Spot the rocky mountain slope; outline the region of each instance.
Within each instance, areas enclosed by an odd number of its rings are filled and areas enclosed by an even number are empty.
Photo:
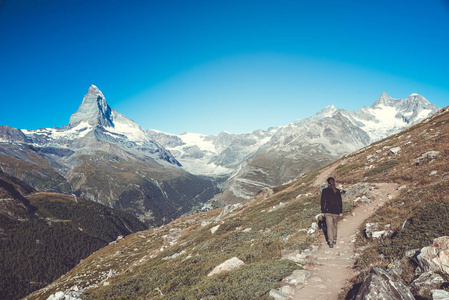
[[[124,236],[148,228],[131,215],[78,197],[55,193],[36,193],[32,187],[20,180],[0,170],[0,299],[18,299],[37,289],[41,288],[73,268],[80,260],[85,258],[93,252],[113,241],[119,236]]]
[[[209,200],[218,192],[216,180],[190,174],[184,170],[170,152],[156,142],[137,124],[109,107],[103,94],[97,87],[91,86],[79,108],[71,117],[68,125],[61,128],[43,128],[36,130],[19,130],[4,126],[0,127],[0,166],[6,172],[26,182],[39,191],[59,192],[72,194],[132,213],[149,225],[160,225],[176,218]]]
[[[53,299],[62,295],[83,296],[87,299],[124,298],[147,299],[205,298],[212,299],[268,299],[269,295],[289,298],[287,287],[299,282],[299,276],[308,256],[313,255],[321,243],[322,233],[318,229],[316,217],[320,212],[320,187],[328,174],[333,175],[339,183],[339,188],[345,191],[343,209],[346,216],[365,201],[374,201],[375,195],[383,195],[382,184],[392,184],[397,187],[394,194],[382,198],[382,204],[362,226],[351,245],[355,247],[356,254],[353,258],[359,274],[338,299],[362,299],[373,281],[394,279],[390,285],[404,287],[404,292],[419,296],[418,281],[429,268],[424,259],[430,250],[422,247],[431,246],[435,237],[449,235],[449,228],[442,223],[449,218],[449,189],[449,164],[449,109],[446,108],[420,123],[392,136],[346,155],[322,169],[306,173],[286,185],[264,190],[255,197],[245,202],[175,220],[167,225],[131,235],[96,252],[49,286],[30,295],[25,299]],[[439,269],[441,279],[435,289],[444,288],[449,279],[447,269]],[[395,294],[387,294],[386,299],[395,299]],[[430,292],[428,288],[423,297],[429,299]]]
[[[150,130],[150,135],[172,153],[188,171],[196,174],[219,175],[228,179],[221,187],[225,193],[215,196],[220,202],[235,203],[252,197],[262,188],[280,185],[296,178],[299,174],[319,168],[337,159],[343,155],[354,151],[415,124],[437,111],[437,107],[418,94],[413,94],[405,99],[394,99],[383,93],[371,106],[355,111],[339,109],[332,105],[325,108],[310,118],[296,121],[286,126],[270,128],[266,131],[260,130],[245,134],[232,134],[223,132],[216,136],[209,136],[187,133],[178,136]]]

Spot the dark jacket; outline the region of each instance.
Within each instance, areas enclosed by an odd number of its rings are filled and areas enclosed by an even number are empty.
[[[324,213],[341,214],[342,212],[342,201],[341,194],[339,188],[335,194],[332,188],[329,187],[322,190],[321,199],[321,212]]]

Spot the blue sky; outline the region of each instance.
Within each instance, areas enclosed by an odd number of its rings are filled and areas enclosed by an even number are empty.
[[[76,111],[91,84],[96,84],[112,107],[144,127],[177,134],[187,131],[208,134],[217,134],[221,131],[240,133],[282,125],[310,116],[329,104],[352,110],[371,105],[384,91],[394,98],[404,98],[413,93],[419,93],[440,107],[449,106],[449,0],[405,1],[345,1],[188,1],[166,0],[89,1],[85,0],[45,1],[27,0],[0,0],[0,125],[29,129],[67,125],[71,114]]]

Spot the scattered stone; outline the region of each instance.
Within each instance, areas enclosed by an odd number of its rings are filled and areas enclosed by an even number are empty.
[[[295,270],[291,275],[285,278],[284,279],[283,281],[287,283],[295,285],[299,283],[302,284],[304,284],[310,277],[310,272],[306,270]]]
[[[449,236],[443,236],[438,238],[434,239],[433,244],[430,246],[422,248],[420,252],[416,257],[419,265],[423,271],[443,272],[444,273],[449,274]]]
[[[432,171],[431,172],[429,175],[430,176],[436,175],[437,173],[438,172],[434,170]]]
[[[280,208],[284,207],[285,205],[285,203],[281,202],[277,205],[272,207],[269,211],[270,212],[278,210]]]
[[[311,226],[307,232],[308,234],[312,234],[315,233],[318,228],[318,223],[314,222],[311,225]]]
[[[398,188],[396,189],[399,191],[406,188],[408,186],[405,185],[403,185]]]
[[[427,271],[429,272],[422,273],[418,278],[413,281],[410,287],[411,288],[411,292],[416,296],[420,296],[424,298],[429,295],[431,290],[437,289],[441,287],[442,286],[440,285],[444,283],[444,279],[439,275],[431,271]]]
[[[374,239],[386,238],[387,237],[392,234],[393,234],[393,231],[389,230],[383,230],[381,231],[376,231],[372,232],[371,237]]]
[[[281,287],[280,292],[286,294],[292,294],[294,293],[294,289],[290,286],[288,285],[284,285],[286,286]]]
[[[439,151],[432,151],[434,150],[423,153],[420,157],[419,155],[418,160],[422,160],[427,158],[428,159],[434,159],[438,157],[440,153]]]
[[[204,227],[208,226],[211,222],[209,221],[202,221],[201,224],[202,227]]]
[[[413,250],[409,250],[405,251],[404,256],[405,257],[409,258],[414,257],[418,252],[419,254],[419,249],[411,249]]]
[[[431,290],[432,298],[432,300],[449,300],[449,292],[448,292],[444,290],[439,289],[435,290]]]
[[[220,226],[220,224],[219,224],[215,226],[210,229],[211,233],[213,234],[217,231]]]
[[[376,222],[377,223],[366,223],[365,228],[365,234],[367,238],[371,238],[376,239],[388,237],[389,235],[393,234],[393,231],[389,230],[379,230],[380,225]],[[388,224],[383,226],[386,228],[390,228],[390,224]]]
[[[110,270],[109,271],[107,275],[108,278],[114,276],[116,273],[116,271],[112,269]]]
[[[271,291],[270,289],[269,296],[275,298],[273,299],[278,300],[289,299],[290,297],[281,292],[277,290],[272,289]]]
[[[370,274],[366,277],[359,290],[354,300],[375,299],[394,299],[411,300],[415,300],[415,298],[408,287],[401,282],[392,278],[389,274],[380,268],[376,267],[370,270]]]
[[[248,228],[250,227],[246,228],[242,231],[245,232],[249,232],[253,229],[252,228]]]
[[[103,284],[103,286],[108,286],[111,284],[109,282],[105,281]]]
[[[162,258],[164,260],[166,260],[173,259],[186,253],[185,249],[184,251],[183,249],[181,252],[173,254],[173,255]]]
[[[238,258],[236,257],[234,257],[230,259],[215,267],[207,276],[210,276],[221,273],[225,271],[231,271],[239,268],[244,265],[244,262]]]
[[[78,297],[81,296],[81,292],[75,292],[69,293],[71,292],[65,293],[61,291],[59,291],[54,294],[50,295],[47,299],[48,300],[82,300],[82,299]]]
[[[295,256],[290,256],[285,259],[287,259],[299,264],[303,264],[301,265],[305,264],[305,260],[299,257]]]
[[[394,147],[390,149],[388,153],[389,154],[398,155],[401,150],[401,148],[399,147]]]

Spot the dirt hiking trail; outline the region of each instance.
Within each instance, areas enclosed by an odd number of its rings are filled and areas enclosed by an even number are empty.
[[[366,193],[366,196],[371,199],[371,203],[359,203],[357,207],[350,213],[340,218],[338,225],[338,236],[337,243],[333,248],[329,248],[326,242],[325,237],[322,231],[317,232],[320,241],[319,248],[306,253],[287,253],[283,256],[304,259],[306,271],[302,271],[302,281],[290,283],[284,282],[281,292],[294,300],[336,300],[338,295],[356,273],[352,268],[355,261],[355,255],[354,242],[359,229],[363,222],[388,200],[395,197],[399,194],[398,185],[393,183],[372,183],[373,188]],[[318,186],[322,183],[326,182],[326,178],[332,173],[335,167],[331,167],[326,170],[317,177],[315,183]],[[355,199],[348,199],[345,201],[352,201]]]

